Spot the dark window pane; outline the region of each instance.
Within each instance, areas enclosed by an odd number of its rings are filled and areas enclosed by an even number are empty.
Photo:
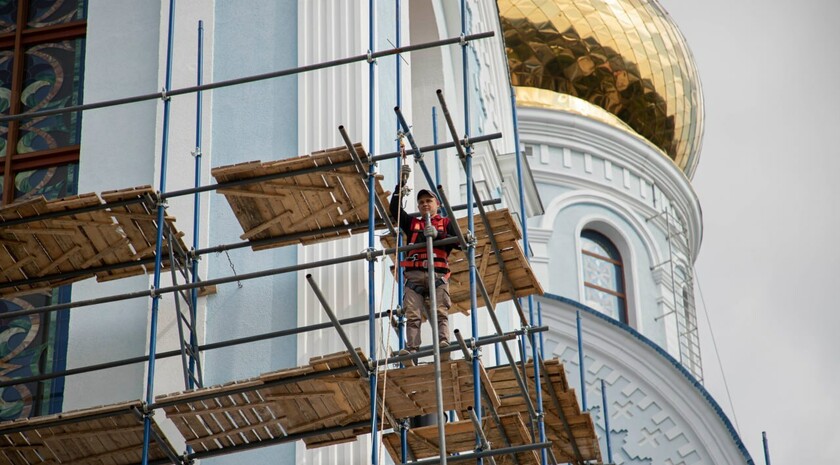
[[[29,198],[35,196],[42,195],[48,199],[56,199],[77,194],[78,167],[77,163],[60,166],[20,172],[15,175],[15,191],[14,196],[15,200]]]
[[[48,26],[76,21],[84,19],[86,14],[84,0],[30,0],[29,7],[29,15],[27,21],[27,26],[31,28],[35,28]]]
[[[11,103],[11,91],[13,71],[14,53],[12,50],[2,50],[0,53],[0,114],[6,115],[9,114]],[[5,156],[7,143],[8,126],[5,122],[0,125],[0,157]]]
[[[50,343],[54,336],[49,334],[55,330],[54,317],[49,314],[40,315],[36,314],[7,319],[2,318],[3,313],[35,308],[56,303],[53,298],[58,295],[58,291],[45,291],[0,301],[0,379],[6,380],[37,375],[54,370],[49,361],[54,359],[54,348]],[[50,392],[36,382],[31,382],[7,387],[0,390],[0,422],[41,414],[41,406],[47,403]]]
[[[18,5],[18,1],[14,0],[0,0],[0,33],[6,33],[15,31],[16,27]]]
[[[83,40],[78,40],[39,44],[26,50],[25,76],[23,90],[20,99],[23,112],[47,110],[75,105],[81,103],[81,64],[83,53]],[[36,118],[22,121],[17,148],[18,154],[78,144],[80,132],[80,117],[76,112]]]

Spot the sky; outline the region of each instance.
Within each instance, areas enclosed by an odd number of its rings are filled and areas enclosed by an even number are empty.
[[[840,395],[840,297],[840,143],[840,93],[840,30],[835,23],[840,16],[840,2],[833,0],[804,0],[797,2],[774,0],[660,0],[685,36],[696,60],[705,95],[705,136],[699,165],[692,182],[703,209],[704,235],[695,273],[708,315],[706,319],[699,294],[697,300],[706,387],[739,428],[740,435],[757,465],[765,463],[761,434],[767,431],[771,464],[838,463],[840,455]],[[724,372],[734,407],[734,416],[720,374]],[[719,349],[720,365],[714,350],[712,333]]]

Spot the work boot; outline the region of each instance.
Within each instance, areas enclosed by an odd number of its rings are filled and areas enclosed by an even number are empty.
[[[440,358],[441,362],[446,362],[450,360],[451,352],[443,352],[444,349],[448,348],[449,344],[447,341],[442,341],[439,343],[440,353]]]
[[[400,356],[404,356],[412,354],[416,352],[418,350],[414,349],[405,348],[401,350],[400,350],[398,354]],[[416,362],[417,361],[413,359],[409,359],[402,362],[405,367],[410,367],[415,366]]]

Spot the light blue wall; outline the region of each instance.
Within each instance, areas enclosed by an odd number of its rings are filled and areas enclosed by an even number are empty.
[[[291,76],[217,90],[213,93],[212,163],[214,167],[254,160],[267,161],[297,156],[297,76]],[[214,40],[213,79],[217,81],[289,68],[297,66],[297,2],[292,0],[254,0],[245,5],[240,2],[216,2]],[[292,273],[242,282],[242,289],[235,283],[218,286],[218,293],[208,299],[206,341],[214,342],[295,327],[297,320],[297,275]],[[296,362],[296,338],[287,337],[207,352],[205,364],[205,384],[211,385],[255,376],[263,372],[294,366]],[[297,262],[296,247],[285,247],[257,252],[247,248],[229,251],[230,259],[238,274],[291,265]],[[237,242],[242,231],[223,195],[212,195],[210,201],[210,245]],[[213,459],[213,463],[294,463],[294,444],[278,448],[268,448]],[[233,275],[231,266],[225,253],[208,256],[210,278]]]

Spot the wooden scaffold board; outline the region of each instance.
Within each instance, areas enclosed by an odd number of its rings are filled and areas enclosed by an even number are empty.
[[[436,402],[434,368],[434,364],[422,364],[397,370],[389,370],[386,377],[380,377],[380,381],[377,385],[380,396],[384,398],[385,406],[396,419],[436,413]],[[452,410],[461,411],[473,405],[473,396],[474,386],[471,361],[457,360],[441,363],[441,379],[444,410]],[[494,405],[498,405],[500,401],[493,390],[486,384],[489,380],[483,366],[480,366],[480,376]]]
[[[328,372],[354,366],[349,352],[313,358],[307,366],[276,371],[249,380],[158,397],[155,401],[167,403],[164,410],[186,440],[186,444],[198,451],[210,451],[279,438],[294,434],[312,432],[325,428],[346,425],[370,419],[369,390],[366,378],[362,379],[357,371],[344,370],[331,376]],[[355,440],[358,435],[368,433],[370,427],[347,430],[304,438],[308,448],[320,447]],[[308,376],[321,373],[319,377]]]
[[[60,464],[65,465],[98,463],[116,465],[136,464],[141,462],[144,434],[141,401],[130,402],[28,419],[18,420],[0,424],[0,465]],[[153,418],[152,426],[163,444],[152,438],[149,449],[149,461],[169,459],[165,449],[173,453],[172,445],[167,442]]]
[[[218,183],[246,180],[269,175],[286,174],[286,177],[251,183],[235,187],[221,188],[217,192],[224,194],[243,229],[242,239],[252,241],[296,235],[296,238],[251,247],[259,250],[299,243],[309,244],[346,237],[357,231],[367,230],[369,192],[366,175],[351,163],[353,157],[345,146],[293,158],[270,162],[256,161],[214,168],[211,172]],[[376,179],[375,190],[383,205],[387,205],[387,194]],[[368,155],[360,143],[354,148],[364,164],[368,162]],[[348,228],[323,232],[325,228],[340,228],[344,226]],[[337,164],[343,165],[333,168],[328,167]]]
[[[572,445],[572,440],[567,433],[561,415],[566,419],[573,435],[573,439],[581,455],[581,461],[593,460],[599,462],[601,458],[598,438],[590,414],[586,412],[581,412],[574,390],[569,388],[562,363],[556,358],[544,362],[546,373],[541,374],[541,382],[546,435],[547,439],[552,442],[552,449],[558,462],[563,463],[579,463]],[[499,414],[519,413],[527,418],[528,412],[524,398],[518,395],[521,391],[509,366],[500,366],[488,370],[488,376],[501,399],[501,405],[498,409]],[[536,397],[533,362],[526,363],[526,369],[529,394],[535,406]],[[558,412],[550,392],[551,388],[556,393],[562,412]],[[546,384],[544,376],[547,374],[551,385]]]
[[[153,264],[140,264],[104,271],[84,271],[106,266],[136,262],[154,257],[157,230],[156,195],[149,186],[128,189],[103,193],[101,198],[94,193],[48,201],[42,196],[15,203],[0,209],[0,282],[21,282],[14,286],[0,287],[0,296],[7,297],[40,289],[52,288],[96,276],[98,282],[138,275],[153,271]],[[68,212],[64,215],[8,226],[3,225],[4,221],[18,220],[56,212]],[[176,249],[188,250],[174,224],[174,217],[165,217],[166,225],[178,243]],[[162,260],[165,269],[169,264],[168,250],[169,239],[164,237]],[[138,200],[133,204],[111,207],[107,204],[124,200]],[[48,276],[57,276],[53,279],[33,281]],[[84,212],[80,210],[94,207],[98,209]]]
[[[487,232],[480,215],[474,217],[476,244],[475,252],[477,273],[481,276],[494,306],[499,303],[533,294],[542,295],[543,290],[527,260],[518,240],[522,237],[520,228],[506,208],[486,213],[492,230]],[[452,305],[448,313],[460,312],[469,315],[470,307],[469,272],[468,259],[465,252],[455,248],[449,256],[449,264],[451,272],[449,288]],[[511,291],[502,274],[498,258],[493,250],[489,237],[491,232],[496,240],[509,277],[515,289]],[[395,247],[394,237],[387,236],[381,239],[385,247]],[[467,230],[467,217],[457,219],[462,232]],[[478,308],[485,305],[482,294],[477,292]]]
[[[482,421],[482,428],[492,449],[501,449],[507,447],[527,444],[531,444],[531,437],[518,413],[499,416],[499,420],[504,431],[500,431],[493,419],[485,417]],[[438,425],[432,425],[409,429],[407,436],[408,451],[407,455],[411,461],[440,456],[440,445],[438,441]],[[468,420],[445,424],[446,451],[447,455],[474,452],[476,445],[476,434],[472,421]],[[536,451],[524,451],[516,454],[516,461],[509,455],[494,456],[497,465],[535,465],[540,462]],[[383,435],[383,441],[385,446],[395,463],[401,463],[400,444],[400,434],[395,432]]]

